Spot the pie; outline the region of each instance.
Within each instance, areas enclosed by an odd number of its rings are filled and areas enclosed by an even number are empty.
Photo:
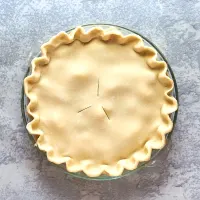
[[[46,43],[41,46],[41,56],[33,59],[32,64],[32,73],[24,79],[25,93],[29,100],[27,111],[32,119],[26,126],[30,134],[37,137],[36,143],[39,149],[46,152],[48,160],[56,164],[66,164],[66,170],[70,172],[78,172],[83,171],[88,177],[97,177],[103,174],[110,176],[118,176],[122,174],[124,169],[133,170],[138,167],[139,162],[147,161],[151,158],[152,149],[159,149],[163,148],[166,142],[166,134],[172,130],[173,123],[169,115],[177,109],[177,102],[175,98],[171,96],[171,92],[174,86],[173,82],[167,74],[167,64],[163,61],[157,61],[157,52],[153,48],[145,46],[141,37],[135,34],[124,36],[118,31],[112,30],[106,30],[99,28],[93,28],[86,32],[82,27],[78,27],[69,34],[62,32],[53,37]]]

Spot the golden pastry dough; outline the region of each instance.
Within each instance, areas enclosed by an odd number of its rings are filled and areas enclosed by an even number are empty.
[[[27,111],[34,118],[27,126],[29,133],[33,135],[38,135],[37,144],[40,149],[47,153],[48,160],[57,164],[66,163],[66,167],[68,171],[73,172],[84,171],[84,173],[91,177],[95,177],[105,173],[111,176],[117,176],[123,173],[124,168],[130,170],[137,168],[139,162],[146,161],[150,159],[152,149],[161,149],[165,144],[165,134],[171,131],[173,124],[169,115],[177,109],[177,101],[169,95],[173,88],[173,82],[166,74],[167,66],[165,62],[156,60],[156,51],[149,47],[145,47],[141,38],[137,35],[123,36],[117,32],[111,31],[106,32],[101,29],[95,28],[86,33],[83,29],[79,27],[69,35],[64,32],[59,33],[48,42],[41,47],[42,52],[42,56],[32,61],[32,74],[24,79],[25,92],[30,101],[27,107]]]

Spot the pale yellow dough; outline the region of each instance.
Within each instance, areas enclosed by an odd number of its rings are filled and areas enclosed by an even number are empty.
[[[138,162],[150,159],[152,148],[159,149],[163,147],[165,143],[165,134],[171,131],[173,125],[168,115],[177,109],[177,103],[175,99],[168,95],[173,87],[173,82],[166,74],[167,67],[165,62],[156,61],[156,52],[152,49],[144,46],[140,37],[135,35],[124,37],[116,33],[106,33],[100,29],[92,29],[89,33],[85,33],[81,28],[77,28],[70,36],[62,32],[42,46],[43,57],[34,59],[32,64],[33,68],[32,75],[25,79],[25,91],[30,100],[27,110],[33,119],[27,126],[30,134],[38,135],[37,145],[42,150],[46,151],[49,160],[57,164],[66,163],[67,170],[71,172],[83,171],[89,176],[98,176],[103,173],[113,176],[121,175],[124,168],[131,170],[137,168]]]

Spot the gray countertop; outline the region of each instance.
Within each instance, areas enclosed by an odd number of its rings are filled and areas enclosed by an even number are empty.
[[[72,2],[68,0],[51,1],[45,0],[14,0],[6,1],[0,0],[0,119],[0,200],[79,200],[141,200],[200,200],[200,194],[200,96],[200,0],[125,0],[77,0]],[[160,48],[167,58],[173,69],[176,77],[179,90],[180,103],[178,120],[175,128],[169,153],[156,167],[142,170],[128,177],[113,181],[100,182],[80,180],[63,174],[63,172],[49,163],[33,146],[27,134],[22,121],[20,107],[21,87],[24,74],[27,68],[28,59],[31,51],[38,51],[40,45],[50,37],[61,30],[65,30],[78,25],[95,22],[106,22],[124,26],[138,31],[149,38]]]

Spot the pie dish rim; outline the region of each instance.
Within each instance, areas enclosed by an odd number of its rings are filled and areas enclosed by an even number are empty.
[[[170,66],[166,59],[157,47],[150,41],[142,35],[139,33],[125,28],[127,30],[133,33],[138,35],[144,40],[148,42],[157,52],[166,63],[169,71],[170,71],[171,76],[171,80],[172,79],[174,83],[174,87],[173,90],[174,88],[176,95],[176,99],[178,103],[178,91],[174,75]],[[117,25],[101,24],[94,24],[95,28],[97,26],[103,26],[107,25],[112,27],[116,27],[124,29],[124,28],[125,27],[115,26]],[[177,115],[178,108],[175,112],[175,117],[173,121],[173,127],[174,127]],[[89,26],[91,26],[91,24],[89,25],[82,25],[82,27]],[[138,166],[136,169],[132,170],[129,171],[132,172],[138,169]],[[74,29],[71,29],[68,31],[65,32],[69,32]],[[68,173],[73,174],[75,173],[73,173],[66,171]],[[121,176],[117,176],[117,177],[121,177],[124,175],[119,175]],[[109,176],[107,177],[113,178],[113,176]],[[26,121],[25,124],[27,124],[27,122],[26,120],[23,121]],[[170,133],[166,133],[169,135],[170,135]],[[26,111],[22,112],[24,111],[21,112],[23,113]],[[159,151],[162,150],[161,148]],[[114,178],[116,178],[115,175]],[[88,178],[91,179],[91,177]],[[23,107],[24,109],[24,104]],[[151,157],[150,159],[152,159]],[[97,178],[96,176],[95,178]]]

